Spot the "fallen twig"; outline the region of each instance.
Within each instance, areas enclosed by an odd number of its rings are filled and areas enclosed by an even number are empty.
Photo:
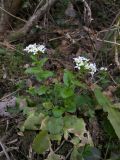
[[[23,19],[12,14],[6,10],[4,8],[0,7],[0,10],[4,11],[6,13],[14,18],[15,18],[25,23],[28,21],[24,20]]]
[[[9,147],[11,148],[7,148],[6,151],[7,153],[13,151],[14,150],[18,150],[18,147]],[[0,153],[0,157],[2,157],[4,155],[4,151],[1,151]]]
[[[120,46],[115,45],[115,62],[119,70],[120,70],[120,65],[118,51],[118,47]],[[117,43],[117,39],[120,34],[119,32],[118,34],[118,29],[116,32],[115,30],[114,37],[114,42]],[[116,26],[119,26],[120,24],[120,18],[119,18]]]
[[[107,43],[120,46],[120,43],[115,42],[117,41],[112,41],[104,40],[97,38],[96,40],[98,41]]]
[[[7,151],[2,143],[0,140],[0,145],[3,151],[3,152],[5,155],[7,159],[7,160],[10,160],[10,158],[7,152]],[[0,152],[1,153],[1,152]],[[1,155],[1,154],[0,155]]]
[[[21,90],[19,89],[7,95],[0,99],[0,101],[2,101],[7,98],[11,96]]]

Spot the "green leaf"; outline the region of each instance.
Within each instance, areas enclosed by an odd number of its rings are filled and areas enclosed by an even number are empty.
[[[50,117],[47,125],[48,131],[52,134],[58,134],[62,132],[63,130],[63,121],[62,117],[60,118],[58,118]]]
[[[48,148],[49,150],[50,144],[49,137],[47,131],[41,131],[35,138],[33,142],[32,149],[33,147],[34,151],[38,153],[39,154],[43,154]]]
[[[84,157],[85,160],[100,160],[101,158],[101,154],[100,150],[94,147],[92,147],[88,144],[83,147],[81,147],[77,150],[81,153],[82,157]]]
[[[64,117],[64,128],[68,130],[68,132],[72,133],[79,137],[82,135],[83,135],[83,134],[85,130],[85,123],[83,119],[82,118],[78,118],[75,116],[68,115]]]
[[[73,83],[74,85],[86,90],[88,87],[85,83],[83,83],[78,80],[74,80]]]
[[[112,138],[116,138],[117,137],[115,133],[115,131],[112,126],[109,120],[105,117],[104,117],[102,121],[102,127],[104,130],[108,135],[109,136]]]
[[[52,109],[54,106],[52,102],[50,101],[46,102],[44,102],[43,105],[44,108],[48,110]]]
[[[38,74],[40,71],[38,67],[31,67],[27,69],[26,69],[25,73],[32,74]]]
[[[100,105],[102,106],[104,111],[107,112],[108,112],[108,118],[110,122],[111,123],[113,128],[114,128],[115,132],[119,139],[120,139],[120,112],[114,109],[111,103],[106,96],[104,96],[99,87],[97,87],[94,89],[94,93],[97,100],[99,104]]]
[[[74,95],[73,89],[68,87],[64,87],[62,88],[61,89],[60,94],[62,98],[66,98],[70,97]]]
[[[71,154],[70,160],[84,160],[82,156],[78,151],[78,148],[74,147],[74,148]]]
[[[62,138],[62,134],[50,134],[49,136],[51,140],[57,141],[60,142]]]
[[[24,129],[31,130],[38,130],[40,127],[41,121],[43,120],[44,116],[41,112],[39,115],[34,113],[35,112],[32,113],[31,111],[31,113],[25,121],[23,127],[22,127],[24,131]]]
[[[31,86],[33,87],[29,87],[29,90],[27,92],[32,95],[34,96],[36,94],[36,90],[35,87]]]
[[[41,60],[37,61],[37,62],[39,66],[39,67],[43,67],[47,61],[49,59],[47,58],[42,58]]]
[[[64,101],[65,111],[67,112],[74,113],[76,110],[76,105],[77,107],[76,102],[75,96],[72,97],[68,98],[67,97]]]
[[[65,110],[63,109],[65,108],[58,108],[56,105],[55,108],[52,110],[54,117],[59,118],[57,117],[61,117]]]
[[[77,137],[73,137],[71,141],[70,141],[74,146],[78,146],[80,142],[80,139]]]
[[[93,103],[91,98],[89,96],[85,95],[79,95],[81,96],[76,96],[76,103],[78,107],[79,107],[87,105],[88,106],[92,106]]]
[[[86,125],[83,119],[81,118],[77,118],[76,116],[68,115],[64,117],[64,135],[65,139],[68,139],[68,133],[72,133],[77,137],[79,138],[80,142],[82,145],[89,144],[92,146],[93,144],[92,139],[89,133],[86,129],[85,127]],[[88,134],[87,135],[87,137],[84,136],[84,133]]]
[[[70,105],[66,104],[65,107],[65,111],[67,112],[74,113],[76,111],[76,107],[75,103],[71,103]]]
[[[54,75],[53,72],[44,70],[40,70],[42,71],[39,71],[36,75],[37,80],[40,81],[41,81],[53,76]]]
[[[44,72],[43,70],[42,76],[41,74],[42,78],[46,79],[53,76],[54,75],[52,71],[49,71],[45,70]]]
[[[74,80],[74,75],[72,74],[73,73],[66,69],[64,70],[63,81],[66,86],[70,86]]]
[[[44,160],[62,160],[59,155],[58,155],[53,152],[49,154],[47,159]]]
[[[47,62],[48,58],[37,59],[39,58],[35,55],[32,55],[31,57],[34,62],[33,61],[33,65],[38,66],[40,68],[42,68],[45,64]]]
[[[44,86],[43,84],[41,87],[36,90],[36,91],[38,95],[42,95],[46,93],[48,89],[48,87]]]

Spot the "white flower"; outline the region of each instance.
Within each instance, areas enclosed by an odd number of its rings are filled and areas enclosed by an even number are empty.
[[[29,53],[37,54],[36,53],[38,52],[42,52],[43,54],[46,50],[46,47],[43,45],[39,45],[38,43],[38,46],[35,42],[34,44],[31,44],[27,46],[24,50],[25,51]]]
[[[97,70],[96,64],[94,63],[90,63],[90,60],[84,57],[78,56],[80,57],[74,58],[73,58],[76,65],[75,64],[75,69],[76,67],[79,71],[80,70],[82,66],[83,69],[83,66],[85,70],[86,69],[93,77],[94,74]]]
[[[92,71],[90,72],[92,75],[97,71],[96,64],[95,63],[90,63],[89,65],[89,69]]]
[[[46,51],[46,47],[43,45],[37,45],[37,49],[41,52],[44,53]]]
[[[101,66],[100,71],[107,71],[107,67],[102,67]]]

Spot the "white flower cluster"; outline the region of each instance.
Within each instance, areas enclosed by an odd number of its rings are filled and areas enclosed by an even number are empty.
[[[107,71],[107,68],[106,67],[102,67],[101,66],[100,71]]]
[[[25,51],[29,53],[31,53],[35,54],[39,52],[45,53],[44,52],[46,51],[46,47],[43,45],[38,44],[38,46],[35,42],[34,44],[31,44],[27,46],[24,50]]]
[[[95,63],[91,63],[90,60],[84,57],[78,56],[80,57],[74,58],[73,58],[76,65],[75,68],[77,68],[79,70],[84,67],[84,69],[88,70],[91,75],[93,76],[96,71],[97,71],[96,64]]]

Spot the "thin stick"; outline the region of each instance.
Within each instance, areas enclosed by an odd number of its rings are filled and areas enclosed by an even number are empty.
[[[4,146],[0,140],[0,145],[7,159],[8,160],[10,160],[10,158]]]
[[[28,21],[22,19],[21,18],[14,15],[7,11],[1,7],[0,8],[0,9],[6,13],[14,18],[15,18],[25,23]]]
[[[55,153],[60,150],[60,148],[64,145],[65,141],[65,139],[55,151],[54,150]]]
[[[65,160],[67,160],[71,153],[72,153],[73,149],[71,149],[68,153],[65,158]]]
[[[105,156],[104,160],[106,160],[108,152],[110,145],[111,138],[110,136],[109,140],[105,154],[105,155],[104,158]]]
[[[14,150],[17,150],[19,148],[15,147],[9,147],[11,148],[7,148],[6,151],[6,152],[10,152]],[[0,153],[0,157],[2,157],[4,155],[4,151],[1,151]]]
[[[21,90],[19,89],[11,93],[0,99],[0,101],[2,101],[7,98],[11,96]]]
[[[115,42],[117,41],[112,42],[114,41],[110,41],[99,39],[97,38],[96,40],[98,41],[107,43],[120,46],[120,43]]]
[[[119,46],[115,45],[115,61],[118,68],[120,71],[120,64],[119,60],[118,47]],[[117,36],[120,34],[116,31],[114,35],[114,41],[116,44],[117,40]],[[120,25],[120,18],[117,23],[117,27],[118,26]]]
[[[108,73],[111,79],[116,86],[119,86],[116,81],[115,81],[109,71]]]
[[[44,1],[45,0],[41,0],[37,6],[33,14],[35,14],[38,9],[43,5]]]

